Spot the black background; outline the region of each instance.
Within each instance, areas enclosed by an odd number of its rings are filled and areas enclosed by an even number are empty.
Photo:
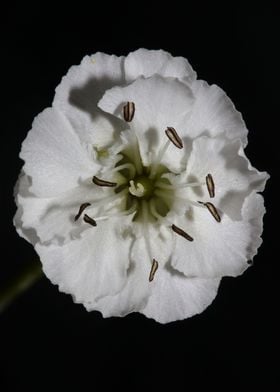
[[[279,161],[278,144],[279,125],[274,96],[278,75],[276,71],[277,31],[273,17],[275,10],[269,4],[246,6],[240,2],[226,2],[222,5],[185,3],[184,7],[173,1],[168,4],[158,3],[91,3],[75,2],[59,9],[50,3],[11,5],[1,12],[1,96],[3,100],[1,119],[1,257],[0,282],[2,286],[32,260],[37,258],[33,248],[15,233],[12,223],[15,208],[12,193],[22,163],[18,157],[20,146],[28,131],[35,115],[51,104],[55,88],[70,66],[79,63],[84,55],[100,51],[121,55],[138,48],[163,49],[188,58],[200,78],[219,85],[227,92],[243,115],[249,130],[249,144],[246,152],[252,163],[260,170],[267,170],[272,176],[265,193],[267,212],[265,218],[264,243],[260,249],[253,267],[236,279],[224,278],[215,302],[204,313],[184,321],[161,325],[135,313],[122,319],[103,319],[98,312],[87,313],[81,305],[74,305],[70,296],[59,292],[45,277],[0,316],[0,390],[53,389],[57,387],[95,390],[144,387],[157,389],[164,386],[174,389],[188,390],[202,387],[242,390],[259,386],[269,390],[275,387],[277,362],[274,356],[278,336],[276,327],[278,282],[276,271],[279,257],[276,252],[277,231],[274,227],[277,212],[277,189]]]

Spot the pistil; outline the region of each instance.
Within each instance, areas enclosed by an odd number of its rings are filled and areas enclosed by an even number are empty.
[[[148,198],[153,194],[154,187],[153,183],[148,177],[144,176],[140,176],[135,179],[130,181],[129,184],[130,182],[129,192],[134,196],[147,199]]]

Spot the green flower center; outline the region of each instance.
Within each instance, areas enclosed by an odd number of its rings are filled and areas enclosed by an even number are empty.
[[[127,191],[125,201],[122,205],[123,211],[136,211],[133,221],[140,220],[146,220],[154,222],[163,217],[165,217],[172,207],[174,197],[174,190],[172,189],[163,191],[162,185],[171,185],[170,181],[166,178],[161,176],[171,171],[166,166],[159,164],[148,166],[143,165],[139,151],[135,146],[129,146],[121,152],[122,158],[117,164],[115,168],[117,173],[116,180],[118,184],[115,190],[116,193]]]
[[[148,177],[142,175],[137,177],[133,180],[130,180],[130,184],[129,191],[131,195],[148,200],[153,194],[154,188],[154,184],[152,180]]]
[[[84,222],[93,226],[97,226],[97,221],[108,219],[113,216],[118,217],[133,214],[133,221],[140,221],[142,224],[144,240],[145,240],[150,258],[152,262],[149,278],[150,283],[153,279],[159,264],[152,254],[151,250],[151,246],[147,223],[152,223],[167,224],[173,232],[191,242],[195,239],[183,229],[163,219],[174,206],[176,201],[182,198],[176,194],[176,190],[187,187],[200,187],[206,183],[210,198],[215,198],[215,184],[212,176],[209,172],[205,178],[205,183],[201,181],[178,183],[175,179],[176,174],[169,170],[162,162],[164,155],[171,143],[178,149],[183,149],[183,142],[175,129],[168,126],[165,131],[167,139],[159,148],[149,166],[144,166],[141,156],[137,139],[132,137],[129,142],[118,155],[119,160],[112,169],[108,179],[105,171],[105,178],[94,175],[92,181],[95,185],[103,187],[113,188],[115,192],[110,192],[107,197],[93,201],[93,205],[100,205],[105,211],[106,215],[94,217],[94,218],[87,214],[82,215]],[[221,222],[221,218],[217,209],[211,202],[193,201],[187,198],[183,198],[189,205],[196,206],[202,208],[207,208],[213,217],[217,222]],[[132,102],[127,102],[123,108],[123,115],[125,122],[130,123],[133,119],[136,105]],[[84,212],[84,210],[91,207],[91,203],[85,202],[80,205],[78,213],[74,216],[74,221],[78,220]],[[109,156],[108,151],[103,148],[100,149],[96,148],[96,156],[101,162]],[[117,207],[117,211],[112,213],[110,207],[113,201],[118,201],[113,208]],[[108,211],[106,211],[106,205],[108,205]]]

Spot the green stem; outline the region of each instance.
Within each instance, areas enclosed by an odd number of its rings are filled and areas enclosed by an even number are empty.
[[[22,294],[26,291],[34,284],[43,276],[41,265],[39,261],[33,261],[8,283],[4,287],[0,289],[0,314],[10,305]]]

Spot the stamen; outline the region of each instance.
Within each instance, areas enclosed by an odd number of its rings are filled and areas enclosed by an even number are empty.
[[[207,174],[206,178],[206,182],[208,191],[210,198],[214,198],[215,196],[215,186],[212,175],[211,174]]]
[[[152,165],[151,169],[150,176],[149,176],[151,179],[155,177],[157,169],[162,159],[170,144],[170,140],[169,140],[164,143],[159,150],[158,154],[153,164]]]
[[[153,258],[153,262],[152,264],[150,273],[149,278],[149,282],[152,282],[154,278],[154,276],[158,268],[158,262],[154,259]]]
[[[190,235],[180,228],[173,224],[172,223],[172,227],[171,225],[173,231],[177,234],[183,237],[189,241],[193,241],[193,239]]]
[[[165,132],[168,138],[168,141],[161,146],[158,153],[156,158],[152,166],[149,178],[154,178],[158,167],[171,142],[179,149],[183,148],[183,143],[181,139],[174,128],[168,126]]]
[[[188,203],[193,206],[201,208],[205,208],[205,203],[200,201],[196,201],[198,202],[192,200],[188,200]]]
[[[184,183],[173,185],[175,184],[167,184],[160,181],[157,181],[155,185],[157,187],[161,189],[172,190],[174,190],[189,187],[199,187],[201,186],[206,184],[204,183],[196,182]]]
[[[153,199],[151,199],[149,203],[150,212],[153,217],[158,220],[161,221],[163,220],[163,216],[162,216],[157,212],[155,204],[155,200]]]
[[[81,204],[81,205],[77,214],[74,218],[74,221],[77,221],[80,217],[83,212],[87,207],[91,205],[90,203],[85,203]]]
[[[138,204],[136,200],[135,199],[131,207],[127,210],[116,213],[106,215],[102,216],[95,217],[95,219],[94,219],[96,223],[99,221],[106,220],[112,218],[120,218],[124,216],[128,216],[128,215],[132,214],[137,211],[137,208]]]
[[[83,218],[84,221],[89,224],[93,226],[97,226],[97,224],[95,220],[87,215],[86,213]]]
[[[156,188],[154,192],[154,195],[158,196],[159,198],[168,199],[172,201],[174,201],[176,199],[184,201],[187,199],[185,197],[181,197],[173,194],[174,193],[170,193],[167,191],[161,190]]]
[[[135,110],[135,106],[134,102],[127,102],[125,106],[123,108],[123,116],[125,121],[127,122],[131,122],[134,116]]]
[[[126,196],[128,194],[128,190],[127,188],[117,193],[112,194],[114,195],[109,195],[109,196],[98,199],[93,200],[92,202],[93,206],[100,206],[105,207],[110,203],[113,201],[118,200],[122,200],[122,197]]]
[[[74,217],[75,221],[80,217],[85,208],[86,208],[91,205],[96,206],[100,206],[105,207],[110,206],[111,202],[116,200],[121,201],[123,197],[127,196],[128,190],[129,189],[125,189],[117,194],[116,194],[105,197],[101,199],[93,200],[91,204],[89,203],[83,203],[80,207],[78,214]],[[111,216],[100,217],[96,218],[96,220],[92,218],[85,214],[83,218],[83,220],[87,223],[92,224],[90,225],[95,226],[97,225],[96,221],[109,218]],[[117,216],[121,216],[130,214],[136,211],[137,209],[137,204],[133,204],[131,208],[130,209],[118,214]]]
[[[208,210],[217,222],[221,222],[221,218],[216,208],[212,203],[208,202],[204,203],[205,202],[199,202],[199,203],[204,205]]]
[[[149,258],[152,259],[151,239],[150,234],[149,214],[149,209],[147,201],[142,199],[141,202],[141,208],[143,216],[142,235],[144,239],[147,251],[148,251]]]
[[[183,144],[182,140],[179,136],[176,131],[173,127],[167,127],[167,129],[165,131],[166,134],[169,139],[177,148],[181,149],[183,148]]]
[[[99,177],[94,176],[92,180],[94,184],[98,185],[99,186],[109,187],[113,187],[117,186],[117,183],[104,180],[97,178]]]
[[[136,172],[135,166],[131,163],[127,163],[120,165],[115,167],[115,168],[111,170],[111,173],[116,172],[118,172],[125,169],[129,170],[130,174],[129,174],[132,179],[135,176]]]

